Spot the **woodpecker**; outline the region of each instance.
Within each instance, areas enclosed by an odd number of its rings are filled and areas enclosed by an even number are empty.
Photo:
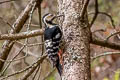
[[[42,19],[42,20],[45,25],[44,37],[45,43],[46,53],[47,51],[48,56],[50,59],[53,65],[53,67],[56,67],[58,71],[58,72],[60,75],[61,77],[62,71],[62,64],[60,62],[60,53],[59,55],[60,48],[60,44],[62,40],[61,41],[62,36],[62,32],[60,28],[59,29],[59,25],[54,22],[54,18],[55,19],[60,16],[56,16],[52,14],[48,13],[49,14],[45,14]]]

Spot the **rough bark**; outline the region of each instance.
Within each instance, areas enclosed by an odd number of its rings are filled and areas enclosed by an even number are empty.
[[[80,17],[83,4],[83,1],[85,0],[58,0],[59,8],[59,10],[60,14],[64,14],[64,20],[62,24],[64,39],[66,43],[65,46],[65,51],[63,55],[63,71],[62,80],[91,80],[90,63],[90,30],[88,26],[86,25],[88,25],[88,21],[87,16],[86,17],[84,13],[84,17],[82,20],[81,17]]]

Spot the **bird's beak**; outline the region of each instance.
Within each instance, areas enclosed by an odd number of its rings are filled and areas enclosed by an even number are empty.
[[[60,16],[65,16],[63,15],[56,15],[58,16],[54,16],[52,19],[52,21],[57,18],[62,17]]]
[[[62,15],[57,15],[56,18],[64,16],[65,15],[60,14]]]

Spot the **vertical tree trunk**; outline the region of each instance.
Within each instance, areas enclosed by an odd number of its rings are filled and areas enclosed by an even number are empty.
[[[88,26],[87,27],[88,23],[87,15],[83,17],[85,18],[83,19],[82,20],[80,16],[83,5],[84,0],[58,0],[59,8],[59,10],[60,14],[64,14],[65,16],[64,15],[64,20],[62,24],[64,38],[66,43],[65,48],[66,46],[65,53],[63,55],[63,71],[62,80],[91,80],[90,63],[90,42],[89,44],[90,40],[90,30]]]

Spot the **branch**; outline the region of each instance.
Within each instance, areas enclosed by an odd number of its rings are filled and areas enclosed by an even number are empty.
[[[93,25],[98,15],[99,11],[98,4],[98,0],[95,0],[95,13],[93,18],[90,24],[90,27]]]
[[[39,70],[42,68],[40,67],[42,66],[38,65],[37,69],[34,74],[32,80],[36,80],[35,79],[37,75],[38,72],[39,74]],[[39,79],[38,78],[38,80],[39,80]]]
[[[37,30],[35,30],[26,32],[22,32],[17,34],[4,34],[0,35],[0,40],[14,40],[23,39],[36,36],[42,35],[44,31],[41,29]]]
[[[12,76],[19,74],[28,70],[34,66],[35,64],[40,62],[46,58],[47,56],[48,55],[43,55],[43,56],[39,58],[39,59],[29,66],[24,69],[20,71],[17,71],[4,77],[2,78],[0,78],[0,80],[3,80]]]
[[[104,12],[99,11],[98,0],[95,0],[95,13],[93,18],[90,24],[90,27],[93,25],[98,15],[101,14],[106,15],[108,18],[109,16],[109,18],[114,29],[115,29],[115,25],[114,21],[111,16],[111,15],[108,14]],[[92,12],[91,14],[93,14]]]
[[[42,56],[42,57],[38,59],[37,64],[30,69],[21,79],[18,80],[27,80],[27,79],[36,69],[40,64],[41,62],[42,64],[43,60],[48,56],[46,55]]]
[[[42,23],[41,18],[42,20],[41,15],[41,4],[40,6],[41,1],[38,0],[37,8],[38,8],[39,20],[39,25],[41,30],[42,26]]]
[[[96,59],[97,58],[104,56],[116,54],[120,54],[120,52],[104,52],[106,53],[102,53],[98,55],[91,58],[92,60],[92,61]]]
[[[34,4],[36,0],[31,0],[24,10],[21,14],[21,16],[20,14],[17,20],[16,20],[12,26],[12,27],[15,29],[10,31],[11,34],[18,33],[19,33],[26,21],[29,17],[29,14],[32,9],[32,8],[34,5],[32,4]],[[15,43],[10,40],[6,40],[3,44],[4,45],[2,51],[1,49],[0,57],[1,59],[6,60],[8,56],[10,51],[14,44]],[[4,62],[0,61],[0,72],[4,64]]]
[[[120,34],[120,32],[116,32],[112,34],[107,37],[106,40],[107,41],[112,37],[118,34]]]
[[[97,45],[102,46],[113,49],[118,50],[120,50],[120,45],[112,42],[108,42],[108,40],[106,43],[106,40],[98,39],[96,37],[92,37],[92,39],[91,43]]]
[[[42,80],[46,80],[47,78],[51,76],[51,75],[56,69],[55,68],[49,72]]]
[[[88,5],[90,0],[86,0],[84,5],[83,6],[81,14],[81,17],[84,18],[84,16],[87,10]]]
[[[5,67],[2,71],[0,75],[0,76],[4,76],[3,75],[8,68],[12,62],[22,51],[25,47],[27,45],[25,45],[22,47],[21,48],[11,60]]]
[[[23,32],[18,34],[9,34],[9,37],[8,34],[4,34],[0,36],[0,40],[3,36],[4,38],[5,39],[9,39],[13,40],[18,39],[23,39],[36,36],[37,36],[41,35],[45,32],[41,29],[37,30],[35,30],[27,32]],[[96,39],[98,38],[92,37],[92,39],[91,43],[94,44],[106,47],[118,50],[120,50],[120,45],[115,43],[110,42],[106,42],[106,40]],[[2,36],[2,37],[1,38],[1,36]]]
[[[106,17],[110,17],[109,18],[114,29],[115,29],[115,24],[113,19],[112,16],[104,12],[99,12],[99,14],[102,14],[108,16]]]
[[[1,1],[0,4],[1,4],[14,1],[19,1],[17,0],[7,0],[5,1]]]
[[[42,28],[42,22],[41,18],[42,20],[41,13],[41,6],[40,3],[42,2],[38,0],[38,6],[37,4],[38,9],[39,19],[39,24],[41,30]],[[41,46],[42,53],[41,56],[43,54],[44,50],[44,45]],[[44,40],[44,37],[42,35],[41,37],[41,41],[43,44]]]
[[[1,20],[7,24],[10,28],[14,30],[14,29],[11,24],[2,17],[0,17]]]

